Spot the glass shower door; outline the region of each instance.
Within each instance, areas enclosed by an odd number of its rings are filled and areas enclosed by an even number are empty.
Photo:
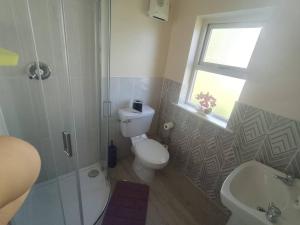
[[[19,57],[18,65],[0,66],[0,102],[2,122],[7,129],[0,134],[8,134],[27,141],[36,147],[41,157],[42,167],[40,175],[23,207],[11,222],[16,225],[48,225],[83,224],[80,184],[78,169],[78,158],[75,121],[72,106],[73,101],[68,68],[68,58],[66,52],[66,42],[62,1],[56,0],[0,0],[1,4],[0,13],[0,47],[17,53]]]
[[[0,135],[7,134],[20,138],[34,145],[40,154],[42,162],[42,169],[39,177],[24,205],[12,222],[15,225],[93,225],[105,208],[110,194],[110,186],[107,176],[107,159],[106,152],[109,142],[109,116],[110,112],[109,91],[109,25],[110,0],[105,0],[0,0],[0,47],[14,52],[20,57],[17,65],[0,66]]]
[[[100,111],[101,131],[101,149],[107,149],[110,143],[110,120],[111,112],[110,89],[110,57],[111,35],[110,31],[111,27],[111,0],[105,0],[100,2],[98,7],[99,17],[100,22],[98,27],[97,34],[98,45],[97,52],[99,60],[98,61],[98,74],[100,74],[100,97],[102,105],[99,106]],[[107,151],[101,151],[101,158],[104,165],[107,166],[108,158]],[[106,168],[106,174],[107,172],[107,167]]]

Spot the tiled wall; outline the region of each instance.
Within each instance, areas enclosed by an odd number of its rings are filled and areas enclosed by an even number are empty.
[[[111,90],[112,112],[112,116],[110,122],[110,135],[112,140],[114,140],[119,149],[119,157],[122,157],[128,155],[130,151],[130,139],[123,137],[120,131],[120,127],[118,115],[118,109],[129,106],[130,101],[134,99],[139,99],[154,108],[156,112],[152,125],[151,129],[149,133],[152,134],[157,131],[157,125],[158,111],[160,102],[160,98],[162,86],[162,78],[157,77],[149,78],[143,78],[121,77],[111,77]]]
[[[169,149],[171,158],[171,162],[179,171],[187,176],[197,186],[206,192],[210,199],[215,200],[219,203],[219,191],[224,180],[233,169],[242,163],[254,159],[282,171],[289,171],[300,177],[300,122],[291,120],[251,106],[240,103],[236,104],[227,127],[233,131],[229,132],[174,105],[172,103],[177,102],[180,90],[180,84],[171,80],[165,79],[163,83],[161,104],[159,118],[159,126],[158,133],[162,139],[166,134],[161,125],[166,121],[174,121],[175,127],[170,133],[170,140]]]

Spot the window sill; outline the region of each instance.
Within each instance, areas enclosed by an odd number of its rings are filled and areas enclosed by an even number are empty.
[[[176,106],[187,111],[188,112],[200,118],[201,119],[205,120],[227,131],[231,133],[233,133],[233,131],[227,128],[227,122],[226,122],[215,117],[214,116],[202,114],[197,111],[197,110],[190,106],[186,104],[180,104],[172,103]]]

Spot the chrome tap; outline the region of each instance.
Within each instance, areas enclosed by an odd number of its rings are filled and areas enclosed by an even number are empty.
[[[272,202],[271,203],[270,202],[267,210],[266,213],[266,219],[272,223],[276,223],[278,219],[278,218],[281,214],[281,210]]]
[[[295,178],[293,175],[288,174],[287,173],[285,177],[278,175],[273,176],[278,179],[284,183],[285,184],[289,186],[293,186]]]

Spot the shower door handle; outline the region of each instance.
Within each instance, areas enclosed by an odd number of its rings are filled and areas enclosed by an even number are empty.
[[[106,117],[111,117],[111,101],[103,101],[103,116]]]
[[[72,135],[68,132],[64,131],[65,132],[62,132],[63,139],[64,151],[67,156],[67,157],[71,158],[73,154],[72,151],[71,136]]]

